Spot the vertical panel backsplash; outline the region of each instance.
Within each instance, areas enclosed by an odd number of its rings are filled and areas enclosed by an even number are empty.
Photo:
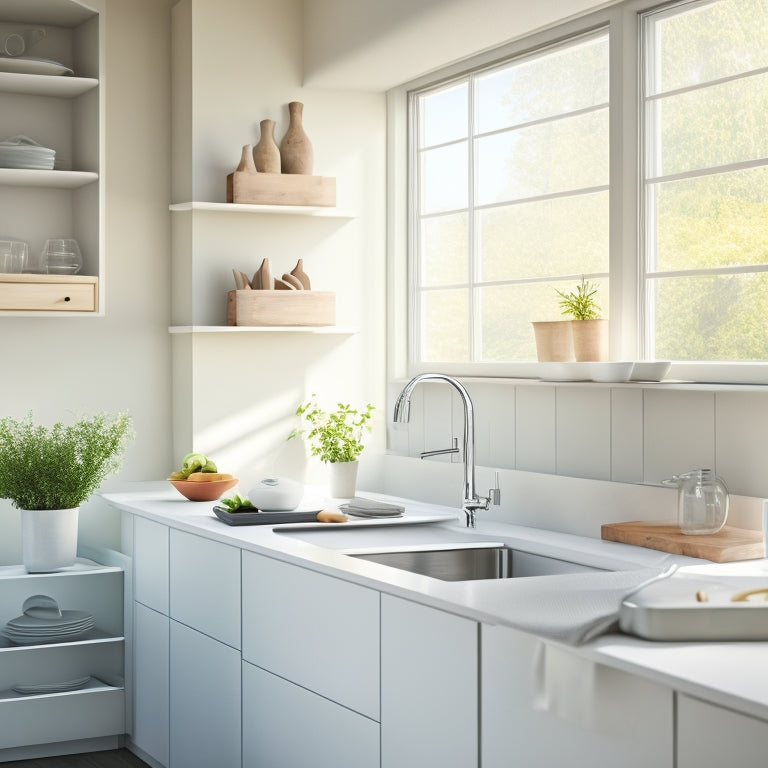
[[[474,403],[477,459],[482,466],[628,483],[659,483],[663,478],[695,468],[712,468],[724,477],[732,493],[768,498],[768,388],[695,385],[607,385],[473,379],[466,384]],[[462,443],[462,408],[451,387],[437,384],[422,387],[424,404],[414,398],[412,424],[408,426],[407,454],[413,456],[426,449],[449,447],[452,436]],[[404,456],[406,443],[400,431],[391,432],[390,451]]]

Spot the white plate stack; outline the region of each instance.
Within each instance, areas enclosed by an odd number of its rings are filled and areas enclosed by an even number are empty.
[[[46,595],[34,595],[24,602],[22,615],[7,622],[0,634],[13,643],[23,645],[44,644],[75,641],[95,627],[94,617],[90,612],[78,610],[60,610],[56,600]]]
[[[55,161],[55,150],[44,147],[39,144],[29,137],[21,135],[17,135],[0,141],[0,167],[14,169],[54,170]]]

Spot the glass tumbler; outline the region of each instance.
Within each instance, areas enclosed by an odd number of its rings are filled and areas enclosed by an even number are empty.
[[[70,275],[78,273],[82,267],[82,257],[77,240],[65,238],[46,240],[41,256],[41,269],[48,274]]]
[[[27,267],[28,253],[28,246],[26,242],[22,241],[6,239],[0,239],[0,273],[20,273]]]

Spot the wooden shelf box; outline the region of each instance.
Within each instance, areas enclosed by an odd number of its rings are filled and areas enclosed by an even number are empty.
[[[227,203],[306,206],[323,206],[332,207],[336,205],[336,178],[296,174],[283,174],[236,171],[227,176]]]
[[[33,311],[96,312],[98,308],[98,278],[94,276],[71,275],[23,274],[4,274],[0,275],[0,310]]]
[[[335,292],[313,291],[245,290],[233,290],[228,292],[227,324],[232,326],[335,326]]]

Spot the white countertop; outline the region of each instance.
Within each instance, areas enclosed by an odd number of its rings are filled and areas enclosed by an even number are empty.
[[[228,526],[214,516],[210,502],[188,502],[165,482],[136,484],[136,491],[103,494],[105,499],[117,508],[195,534],[292,563],[490,624],[519,626],[519,612],[515,597],[524,581],[529,593],[533,582],[545,585],[547,577],[461,582],[442,581],[347,556],[338,551],[406,545],[483,541],[502,542],[515,549],[610,570],[661,569],[674,563],[683,571],[768,575],[768,561],[763,559],[725,566],[608,541],[519,526],[479,521],[476,529],[465,529],[456,509],[361,492],[363,496],[405,504],[406,511],[404,520],[364,520],[341,524],[296,524],[276,526]],[[652,679],[682,692],[768,720],[768,642],[652,642],[621,634],[608,634],[572,650],[595,661]]]

